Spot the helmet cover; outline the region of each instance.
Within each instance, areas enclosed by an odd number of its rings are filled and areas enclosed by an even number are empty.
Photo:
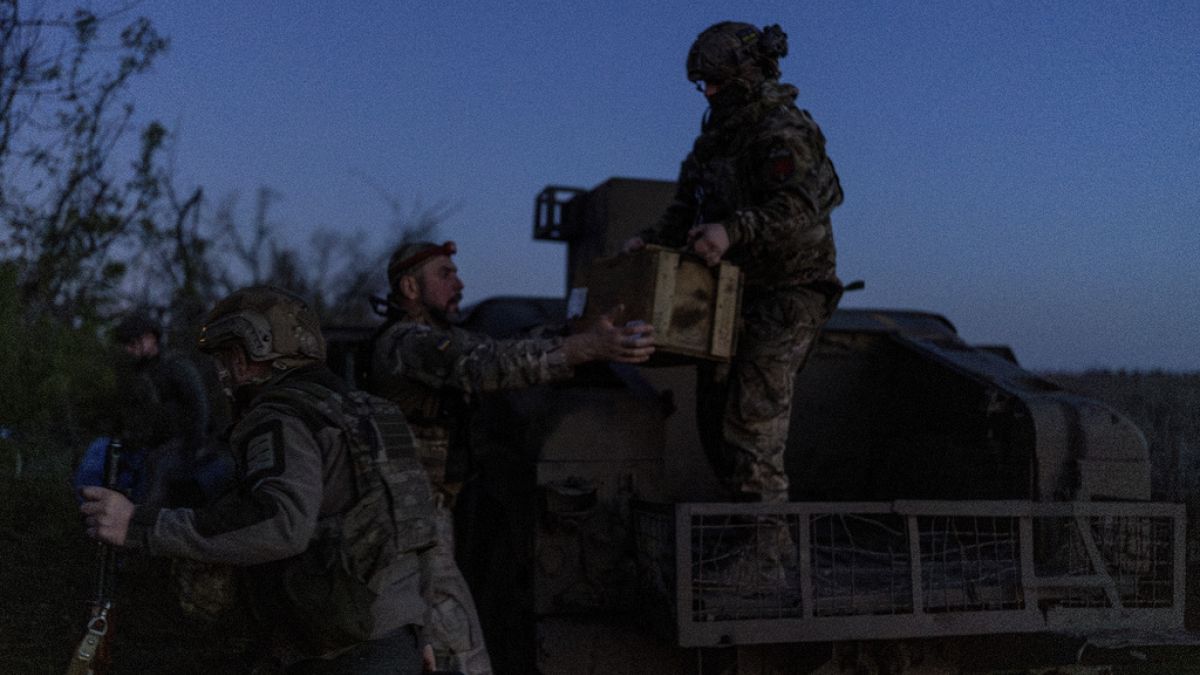
[[[201,351],[212,353],[231,343],[240,343],[250,361],[274,361],[278,368],[288,368],[325,359],[326,347],[316,315],[300,297],[286,290],[269,286],[253,286],[236,291],[218,303],[204,320],[197,345]]]
[[[787,34],[776,24],[765,27],[761,31],[750,24],[726,21],[715,24],[699,34],[689,51],[686,66],[688,79],[693,82],[706,81],[723,83],[740,82],[748,86],[754,86],[766,79],[774,79],[779,77],[778,59],[787,55]]]

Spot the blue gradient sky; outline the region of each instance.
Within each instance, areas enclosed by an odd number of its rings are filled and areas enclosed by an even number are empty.
[[[1118,368],[1200,370],[1200,52],[1199,2],[510,2],[187,2],[148,0],[137,8],[174,41],[170,53],[133,90],[140,115],[158,118],[179,133],[176,164],[182,181],[201,184],[212,198],[239,191],[247,208],[258,185],[268,185],[282,194],[273,214],[303,239],[314,225],[378,231],[390,213],[372,184],[410,203],[456,205],[439,234],[458,240],[468,303],[496,294],[561,295],[564,248],[530,239],[533,198],[546,183],[592,187],[613,175],[672,179],[697,130],[706,103],[684,78],[683,57],[698,31],[721,19],[780,24],[790,35],[791,53],[780,65],[824,130],[847,196],[834,218],[842,279],[866,279],[866,290],[848,296],[843,305],[924,309],[947,315],[969,342],[1010,343],[1025,366],[1040,369]]]

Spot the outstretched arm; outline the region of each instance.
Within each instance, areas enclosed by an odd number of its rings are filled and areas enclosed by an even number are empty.
[[[614,327],[611,312],[584,332],[566,337],[532,338],[509,340],[495,340],[485,335],[456,328],[436,328],[421,324],[398,324],[395,331],[383,335],[375,353],[382,381],[392,378],[411,378],[439,390],[448,389],[471,393],[520,388],[567,379],[572,376],[574,366],[598,359],[636,364],[645,361],[653,351],[653,329],[650,325]]]
[[[623,313],[623,306],[617,306],[602,316],[586,331],[568,336],[564,342],[564,349],[567,355],[567,363],[572,366],[591,361],[603,360],[624,363],[642,363],[648,360],[655,350],[654,326],[647,323],[615,327],[613,319]]]

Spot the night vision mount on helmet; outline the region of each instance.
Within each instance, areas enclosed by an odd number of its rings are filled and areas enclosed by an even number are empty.
[[[721,22],[709,27],[698,36],[690,49],[687,60],[687,77],[692,82],[705,81],[723,83],[740,82],[748,86],[754,86],[766,79],[775,79],[779,77],[778,59],[788,54],[787,35],[776,23],[760,30],[749,24],[737,22]]]

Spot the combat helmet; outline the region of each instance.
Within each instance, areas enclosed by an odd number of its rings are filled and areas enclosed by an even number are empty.
[[[288,369],[311,363],[325,361],[326,347],[316,315],[300,297],[286,290],[266,285],[249,287],[236,291],[218,303],[206,317],[198,339],[198,346],[201,351],[212,353],[233,342],[241,344],[249,360],[258,362],[270,361],[275,369]]]
[[[713,25],[701,32],[694,42],[688,54],[686,66],[688,80],[698,83],[702,81],[738,84],[747,89],[753,89],[767,79],[777,79],[779,75],[778,59],[788,54],[787,35],[777,24],[767,26],[760,30],[747,23],[725,21]]]

